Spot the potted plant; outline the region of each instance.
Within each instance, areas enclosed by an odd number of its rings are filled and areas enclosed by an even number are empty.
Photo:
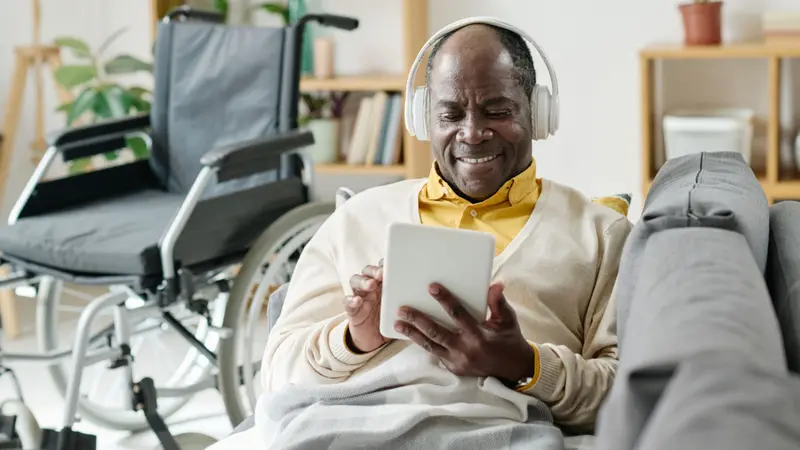
[[[679,8],[682,18],[684,29],[684,41],[686,45],[718,45],[722,42],[721,31],[721,13],[723,1],[693,0],[692,3],[681,4]]]
[[[340,120],[344,103],[348,93],[333,93],[329,95],[304,93],[300,95],[307,111],[299,120],[299,125],[313,132],[315,142],[309,152],[315,164],[327,164],[336,162],[338,152]],[[330,113],[325,113],[329,107]]]
[[[57,83],[75,94],[73,101],[59,106],[57,110],[66,113],[66,124],[68,128],[84,119],[92,123],[108,119],[149,112],[151,105],[151,92],[147,89],[136,86],[124,86],[114,80],[113,76],[143,72],[152,73],[152,65],[129,55],[124,54],[106,59],[104,54],[112,42],[126,30],[122,29],[113,34],[93,52],[83,40],[72,37],[55,38],[55,44],[60,48],[70,49],[77,60],[75,64],[63,65],[54,72],[54,77]],[[99,156],[100,160],[93,162],[92,158],[83,158],[69,162],[69,174],[82,173],[116,160],[120,157],[120,149]],[[126,143],[136,159],[149,157],[146,144],[141,138],[129,138]]]

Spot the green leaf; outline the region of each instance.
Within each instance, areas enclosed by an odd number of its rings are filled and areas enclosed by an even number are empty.
[[[127,89],[127,92],[131,95],[135,97],[140,98],[151,93],[148,89],[141,87],[134,86]]]
[[[151,104],[149,101],[139,98],[134,97],[130,99],[131,108],[139,112],[150,112],[151,108]]]
[[[108,161],[113,161],[119,158],[119,151],[111,151],[113,152],[108,152],[103,154],[104,158]]]
[[[146,159],[150,156],[146,141],[144,139],[137,137],[131,138],[126,138],[127,146],[131,151],[137,160]]]
[[[108,103],[104,95],[97,95],[94,102],[93,106],[94,118],[94,122],[110,119],[114,117],[111,111],[111,108]]]
[[[97,96],[97,92],[92,88],[85,88],[72,103],[67,115],[67,126],[71,126],[74,121],[87,111],[93,108]]]
[[[151,108],[151,102],[144,97],[151,95],[150,91],[141,87],[133,87],[125,89],[125,98],[129,103],[130,107],[138,112],[149,112]]]
[[[286,5],[282,3],[272,2],[267,2],[256,5],[254,8],[259,8],[263,9],[267,12],[273,14],[279,15],[283,18],[284,25],[289,25],[291,20],[290,15],[289,9]]]
[[[214,8],[223,15],[223,17],[227,22],[228,4],[228,0],[214,0]]]
[[[88,82],[95,78],[97,74],[94,66],[88,65],[65,65],[60,67],[55,71],[54,76],[57,82],[62,86],[68,90],[80,85]]]
[[[91,58],[91,52],[89,47],[87,43],[77,38],[71,37],[61,37],[54,40],[55,45],[62,48],[67,48],[71,49],[73,53],[76,57],[83,58]]]
[[[71,109],[74,102],[69,102],[59,105],[56,110],[56,111],[61,112],[67,112]]]
[[[126,99],[124,90],[120,87],[116,85],[102,87],[101,94],[108,106],[109,112],[112,117],[121,117],[127,115],[128,111],[130,107],[130,103]]]
[[[115,74],[127,74],[142,71],[152,72],[153,65],[140,60],[130,55],[120,55],[105,63],[105,72],[110,75]]]
[[[127,27],[123,27],[115,32],[104,41],[99,47],[97,52],[97,56],[100,56],[109,47],[111,43],[124,33],[127,29]]]
[[[69,163],[68,172],[69,175],[75,175],[85,173],[92,169],[92,162],[90,157],[87,157],[74,160]]]

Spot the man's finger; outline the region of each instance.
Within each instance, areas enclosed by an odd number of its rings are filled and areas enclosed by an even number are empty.
[[[502,322],[514,320],[515,316],[515,313],[513,309],[508,303],[503,294],[504,286],[500,283],[496,283],[489,287],[488,296],[488,304],[490,312],[490,320]]]
[[[376,266],[370,265],[365,267],[362,271],[363,275],[374,279],[378,281],[382,281],[383,266]]]
[[[423,333],[413,325],[403,321],[398,321],[395,325],[395,330],[400,333],[408,337],[413,342],[420,346],[428,352],[440,358],[445,358],[448,352],[446,348],[431,340]]]
[[[429,340],[433,343],[440,345],[446,349],[456,348],[458,336],[437,323],[425,314],[411,308],[404,307],[399,309],[399,318],[424,335]]]
[[[345,300],[345,309],[347,314],[351,316],[356,315],[361,309],[363,305],[363,300],[360,296],[356,295],[354,296],[347,296]]]
[[[430,294],[440,303],[461,330],[471,333],[475,333],[479,328],[479,323],[469,313],[463,305],[460,300],[455,297],[452,293],[443,286],[437,283],[432,283],[429,289]]]
[[[351,288],[355,291],[371,292],[376,290],[378,285],[377,281],[374,278],[358,274],[355,274],[350,279],[350,284]]]

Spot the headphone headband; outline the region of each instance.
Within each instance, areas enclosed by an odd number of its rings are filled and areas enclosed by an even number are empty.
[[[411,132],[412,124],[412,106],[414,90],[414,81],[420,64],[427,50],[444,35],[451,32],[472,24],[484,24],[499,27],[516,33],[535,49],[543,61],[549,74],[552,93],[552,101],[549,106],[549,113],[553,124],[557,127],[558,101],[558,84],[555,72],[543,50],[528,34],[515,26],[494,17],[484,16],[479,16],[459,20],[446,26],[434,34],[423,46],[411,66],[406,85],[404,115],[406,127]]]

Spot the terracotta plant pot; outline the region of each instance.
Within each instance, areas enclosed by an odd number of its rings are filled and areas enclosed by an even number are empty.
[[[721,35],[721,13],[723,2],[719,1],[711,1],[703,3],[699,3],[683,4],[679,6],[682,17],[685,32],[684,41],[686,45],[718,45],[722,42]]]

